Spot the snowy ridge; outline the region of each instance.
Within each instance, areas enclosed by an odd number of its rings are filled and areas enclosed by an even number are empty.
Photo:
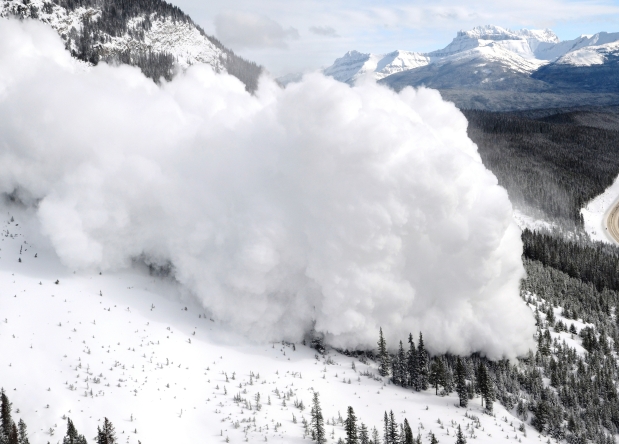
[[[205,63],[220,71],[226,71],[220,59],[226,57],[226,53],[216,46],[191,23],[179,21],[174,22],[169,18],[162,18],[155,14],[151,14],[131,19],[128,25],[128,32],[121,36],[110,36],[107,42],[99,43],[102,55],[114,55],[129,50],[172,54],[176,59],[178,65],[184,68],[196,63]],[[100,16],[101,10],[94,8],[79,7],[72,11],[64,8],[54,3],[43,0],[10,0],[0,3],[0,17],[16,16],[37,19],[50,25],[65,40],[73,33],[81,31],[85,17],[95,22]],[[145,36],[142,40],[131,37],[129,31],[143,31]],[[143,30],[142,22],[148,18],[151,24],[150,29]]]
[[[399,50],[388,54],[367,54],[351,51],[340,58],[322,72],[344,82],[353,82],[370,72],[377,80],[402,71],[411,70],[431,64],[442,64],[467,60],[477,60],[501,63],[508,71],[530,74],[542,66],[553,62],[578,66],[589,66],[604,63],[607,55],[619,52],[619,33],[599,33],[592,36],[582,36],[574,40],[562,41],[549,29],[541,30],[520,29],[515,31],[491,25],[477,27],[467,31],[460,31],[450,44],[442,49],[426,53],[411,52]]]
[[[322,72],[325,74],[343,82],[355,81],[359,78],[369,74],[377,80],[398,72],[416,68],[422,66],[426,66],[429,62],[429,57],[419,53],[397,50],[387,54],[364,54],[357,51],[349,51],[342,57],[337,59],[333,65]]]

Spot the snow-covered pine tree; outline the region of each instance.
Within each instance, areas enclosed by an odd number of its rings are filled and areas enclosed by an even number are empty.
[[[466,444],[466,439],[461,429],[460,425],[458,425],[458,431],[456,436],[457,438],[456,444]]]
[[[358,440],[359,444],[370,444],[370,439],[369,432],[366,425],[362,422],[359,428],[358,433]]]
[[[398,425],[396,421],[392,409],[389,414],[388,423],[388,435],[389,441],[385,444],[399,444],[399,440]]]
[[[417,365],[418,381],[419,390],[427,390],[428,386],[428,356],[425,347],[422,333],[420,332],[417,355]]]
[[[352,406],[349,406],[347,410],[347,417],[344,422],[344,426],[346,434],[346,438],[345,443],[348,444],[358,444],[357,428],[356,423],[356,417]]]
[[[29,444],[29,440],[27,431],[27,427],[23,419],[20,419],[18,425],[18,443],[21,444]]]
[[[403,428],[403,435],[404,435],[402,440],[403,444],[414,444],[414,440],[412,431],[409,424],[408,420],[405,417]]]
[[[372,432],[372,438],[371,442],[374,443],[378,443],[380,442],[380,438],[378,430],[377,431],[376,427],[373,427]]]
[[[384,377],[388,376],[389,372],[390,364],[390,358],[387,349],[386,342],[383,335],[382,326],[379,331],[379,339],[377,343],[378,347],[379,372],[380,375]]]
[[[397,373],[397,384],[403,387],[407,387],[407,366],[406,355],[404,350],[402,341],[399,342],[399,347],[396,360],[397,364],[395,370]]]
[[[312,401],[311,420],[312,435],[317,443],[322,444],[326,442],[326,435],[324,427],[324,421],[320,405],[318,392],[314,392]]]
[[[67,420],[67,431],[65,436],[63,439],[63,444],[86,444],[87,442],[84,436],[79,434],[76,429],[71,419],[69,417]]]
[[[107,417],[104,418],[104,423],[102,428],[98,427],[97,428],[98,433],[96,439],[96,444],[117,444],[117,439],[115,435],[115,431],[114,427]]]
[[[458,394],[459,398],[459,403],[460,407],[468,407],[468,391],[466,385],[466,370],[459,356],[456,364],[456,390]]]
[[[446,372],[445,365],[442,359],[440,358],[435,358],[432,363],[429,376],[428,381],[435,389],[438,395],[438,386],[445,388],[447,384],[446,377]]]
[[[3,388],[0,391],[0,441],[2,444],[9,443],[9,438],[11,431],[11,427],[13,422],[11,416],[11,404]]]
[[[418,381],[418,375],[417,352],[413,337],[409,332],[408,344],[409,342],[409,349],[407,353],[407,377],[408,381],[407,385],[412,387],[416,390],[419,390],[417,383]]]
[[[435,436],[431,431],[430,433],[430,444],[438,444],[439,442]]]

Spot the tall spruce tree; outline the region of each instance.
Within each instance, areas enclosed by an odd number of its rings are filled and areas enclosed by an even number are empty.
[[[12,404],[10,403],[8,398],[3,388],[0,391],[0,439],[5,443],[9,443],[9,439],[13,422],[12,420],[11,413]]]
[[[359,444],[370,444],[370,439],[369,432],[366,425],[362,422],[359,428],[358,433],[358,438]]]
[[[346,444],[358,444],[357,428],[356,421],[356,417],[352,406],[349,406],[347,410],[347,417],[344,423],[345,430],[346,436]]]
[[[466,444],[466,439],[461,429],[460,425],[458,425],[458,429],[456,437],[457,437],[457,439],[456,444]]]
[[[19,444],[19,434],[17,426],[13,421],[11,425],[8,444]]]
[[[86,444],[87,442],[84,436],[79,434],[70,418],[67,418],[67,431],[65,436],[63,439],[63,444]]]
[[[391,410],[389,414],[389,421],[388,419],[389,425],[388,433],[389,439],[388,444],[399,444],[399,440],[398,425],[396,421],[392,410]]]
[[[379,372],[380,375],[384,377],[388,376],[389,372],[390,365],[390,361],[386,343],[381,327],[379,331],[379,339],[377,343],[378,347]]]
[[[371,442],[374,444],[376,444],[380,443],[380,438],[379,433],[376,427],[373,427],[372,432],[372,438]]]
[[[314,392],[313,396],[311,414],[311,419],[312,435],[316,442],[322,444],[326,442],[326,435],[324,427],[324,421],[320,405],[318,392]]]
[[[481,394],[482,400],[482,406],[485,401],[486,411],[492,412],[493,408],[494,394],[494,389],[493,382],[484,363],[480,362],[478,370],[478,379],[479,389]]]
[[[406,354],[404,350],[402,341],[400,341],[396,360],[397,362],[396,371],[398,375],[398,380],[397,384],[403,387],[407,387],[407,365]]]
[[[417,352],[413,337],[411,333],[409,333],[408,344],[409,342],[409,349],[407,353],[407,371],[408,385],[416,390],[419,390],[418,385],[418,375]]]
[[[466,384],[466,370],[459,356],[456,364],[456,390],[458,394],[459,398],[459,403],[460,407],[468,407],[468,390]]]
[[[403,428],[403,438],[402,440],[403,444],[414,444],[414,440],[412,431],[409,424],[408,420],[405,418]]]
[[[420,333],[418,346],[417,359],[417,368],[419,384],[419,390],[427,390],[429,385],[428,380],[428,356],[425,347],[422,333]]]
[[[29,444],[29,440],[28,436],[27,427],[23,419],[20,419],[18,425],[18,430],[19,434],[18,441],[19,444]]]
[[[441,358],[435,358],[431,365],[430,372],[428,380],[429,384],[435,388],[435,394],[438,395],[438,386],[445,386],[445,370],[443,362]]]
[[[97,427],[97,431],[98,431],[96,439],[96,444],[117,444],[117,439],[115,434],[115,430],[113,425],[106,416],[104,419],[103,427]]]
[[[390,444],[389,441],[389,417],[386,411],[384,413],[384,426],[383,443],[386,444]]]

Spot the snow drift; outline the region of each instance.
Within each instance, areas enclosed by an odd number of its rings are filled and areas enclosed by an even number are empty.
[[[407,88],[398,94],[369,81],[353,88],[317,74],[284,89],[264,78],[255,96],[249,95],[237,78],[214,73],[209,67],[195,66],[160,88],[134,68],[102,65],[86,70],[69,56],[58,36],[43,24],[2,19],[0,25],[0,192],[16,192],[23,201],[36,204],[39,222],[65,265],[77,268],[114,269],[130,266],[133,257],[145,257],[156,263],[172,262],[176,279],[192,292],[213,316],[258,340],[300,340],[312,327],[332,345],[349,348],[374,346],[380,325],[393,348],[397,341],[422,330],[431,351],[461,353],[481,351],[494,358],[524,353],[532,345],[533,319],[518,294],[523,269],[520,259],[522,245],[507,194],[481,162],[475,146],[467,137],[465,117],[451,104],[442,101],[437,91]]]

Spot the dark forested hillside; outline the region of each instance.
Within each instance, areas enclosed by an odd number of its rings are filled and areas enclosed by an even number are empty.
[[[619,173],[619,131],[612,129],[614,120],[609,118],[604,128],[586,126],[572,116],[546,116],[539,120],[519,116],[509,113],[496,113],[470,110],[464,112],[469,122],[468,136],[477,144],[484,164],[497,176],[499,183],[507,189],[511,200],[515,205],[537,213],[541,216],[572,226],[582,227],[580,210],[587,202],[604,191]],[[587,120],[580,114],[580,120]]]

